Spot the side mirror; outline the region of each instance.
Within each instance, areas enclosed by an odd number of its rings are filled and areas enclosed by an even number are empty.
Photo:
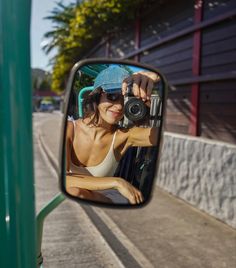
[[[161,148],[162,131],[164,118],[164,113],[167,94],[167,83],[162,73],[152,67],[131,61],[100,59],[90,59],[76,63],[71,72],[66,93],[65,104],[64,132],[62,138],[60,188],[65,195],[73,200],[114,207],[135,207],[147,204],[151,197],[152,190],[155,184],[155,176],[157,171]]]

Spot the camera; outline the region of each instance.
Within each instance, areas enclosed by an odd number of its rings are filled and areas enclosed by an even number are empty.
[[[128,86],[126,94],[124,96],[124,123],[130,125],[133,121],[133,123],[137,123],[145,118],[147,114],[147,108],[144,102],[140,99],[134,96],[132,92],[131,86]]]
[[[131,127],[135,125],[144,125],[153,126],[157,123],[160,106],[160,99],[159,95],[155,94],[155,95],[151,94],[151,104],[149,108],[141,99],[140,99],[134,96],[132,92],[132,85],[128,85],[127,91],[125,95],[124,96],[124,116],[122,124],[125,128]]]

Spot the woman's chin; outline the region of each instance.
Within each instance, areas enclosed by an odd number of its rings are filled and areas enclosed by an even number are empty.
[[[120,113],[116,113],[108,111],[106,114],[102,115],[101,116],[102,121],[101,122],[103,121],[105,124],[113,125],[117,125],[120,120],[121,120],[123,116],[124,115]]]
[[[111,125],[115,125],[119,123],[118,122],[120,121],[120,118],[107,117],[108,118],[103,118],[106,120],[104,120],[107,124]]]
[[[119,112],[114,112],[108,111],[108,113],[107,113],[109,118],[111,118],[109,119],[116,122],[120,121],[123,115]]]
[[[111,119],[106,122],[111,125],[115,125],[118,124],[119,120],[116,120],[112,119],[114,120]]]

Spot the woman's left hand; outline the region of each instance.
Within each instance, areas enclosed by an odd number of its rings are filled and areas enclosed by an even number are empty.
[[[126,93],[128,85],[132,83],[132,92],[135,97],[140,98],[145,102],[150,100],[151,99],[151,95],[154,84],[160,80],[160,78],[157,73],[146,71],[141,71],[131,75],[131,76],[125,79],[122,84],[122,92],[123,96]]]

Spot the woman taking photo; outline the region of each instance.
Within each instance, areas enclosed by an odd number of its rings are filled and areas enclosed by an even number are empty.
[[[148,106],[150,106],[151,93],[154,85],[159,79],[158,75],[152,72],[142,71],[130,75],[128,71],[121,67],[112,65],[99,73],[95,80],[94,89],[83,101],[83,118],[76,120],[68,121],[66,139],[67,170],[66,183],[67,192],[71,195],[90,200],[102,202],[139,204],[143,202],[143,198],[142,193],[128,182],[122,178],[113,176],[120,160],[128,148],[135,146],[156,146],[157,132],[157,127],[150,127],[144,128],[136,126],[129,128],[121,128],[118,124],[124,115],[124,96],[127,90],[128,84],[132,83],[132,92],[135,97],[139,98]]]

